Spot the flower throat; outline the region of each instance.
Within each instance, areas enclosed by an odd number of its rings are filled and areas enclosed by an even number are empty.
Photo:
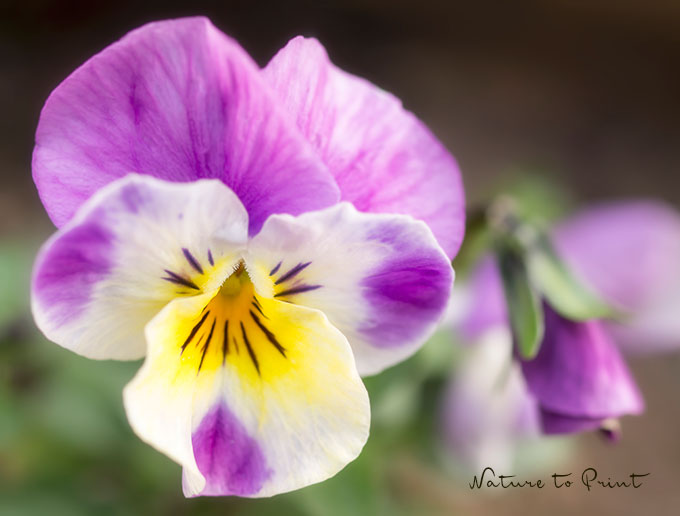
[[[261,376],[261,355],[275,349],[282,357],[286,358],[286,351],[275,334],[268,328],[266,323],[269,319],[258,297],[244,264],[240,262],[229,277],[224,281],[216,295],[209,301],[195,321],[180,349],[181,358],[194,362],[198,357],[197,374],[206,369],[214,369],[225,364],[230,356],[234,356],[237,362],[242,362],[235,357],[247,356],[258,376]],[[263,349],[266,345],[271,349]]]

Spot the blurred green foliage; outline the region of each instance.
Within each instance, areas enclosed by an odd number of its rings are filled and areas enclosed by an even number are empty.
[[[554,182],[554,175],[519,168],[508,170],[504,176],[507,181],[501,182],[490,189],[486,198],[487,202],[500,196],[511,199],[519,217],[540,226],[548,226],[566,215],[574,206],[575,202],[568,188]],[[466,232],[463,244],[453,263],[458,278],[464,278],[466,273],[472,268],[481,255],[486,253],[493,244],[491,233],[486,222],[488,203],[470,206],[467,213]]]

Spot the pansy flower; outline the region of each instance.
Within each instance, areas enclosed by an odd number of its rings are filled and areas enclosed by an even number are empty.
[[[424,126],[391,95],[332,66],[318,41],[295,38],[261,70],[237,44],[201,17],[153,23],[134,31],[83,64],[51,94],[40,116],[33,162],[34,178],[47,211],[60,230],[43,246],[34,269],[32,305],[36,323],[50,340],[93,359],[146,359],[141,369],[123,391],[129,421],[137,435],[182,465],[185,495],[269,496],[330,478],[358,455],[368,435],[370,414],[367,394],[359,375],[375,373],[413,354],[432,332],[448,300],[453,277],[450,261],[463,239],[463,194],[458,169],[452,157]]]
[[[513,345],[501,277],[493,259],[486,257],[472,274],[466,286],[467,300],[457,327],[464,339],[472,344],[464,351],[458,374],[452,377],[444,404],[445,439],[471,464],[478,466],[485,461],[505,465],[509,463],[514,444],[541,433],[560,434],[600,428],[614,438],[618,429],[617,419],[622,416],[641,413],[644,406],[639,390],[626,365],[620,350],[642,353],[676,349],[680,343],[680,327],[677,316],[680,305],[680,216],[672,208],[656,202],[637,201],[605,204],[585,210],[561,223],[553,230],[553,239],[559,254],[579,278],[625,316],[619,321],[592,320],[579,322],[567,319],[544,302],[545,333],[537,356],[532,360],[521,360]],[[468,410],[473,402],[478,409]]]

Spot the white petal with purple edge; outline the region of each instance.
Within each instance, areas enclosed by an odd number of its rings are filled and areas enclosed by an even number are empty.
[[[249,244],[249,267],[269,273],[274,285],[274,297],[285,301],[321,310],[348,339],[353,349],[359,371],[363,375],[375,373],[402,360],[416,351],[432,333],[446,308],[453,280],[453,270],[448,259],[425,223],[403,215],[371,214],[358,212],[350,203],[341,203],[330,208],[297,216],[272,215]]]
[[[173,298],[194,295],[214,290],[231,270],[246,245],[248,221],[245,209],[233,192],[218,180],[204,180],[188,184],[169,183],[146,176],[130,175],[105,187],[87,201],[72,220],[47,241],[41,250],[34,268],[32,287],[32,309],[37,325],[50,340],[87,357],[101,359],[135,359],[144,356],[146,348],[143,333],[144,326]]]

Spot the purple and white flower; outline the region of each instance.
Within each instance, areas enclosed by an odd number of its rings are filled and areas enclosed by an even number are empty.
[[[644,408],[643,400],[619,350],[619,344],[625,351],[646,352],[676,349],[680,343],[680,327],[677,316],[680,304],[680,214],[662,203],[638,201],[605,204],[584,211],[558,225],[553,232],[554,243],[561,256],[578,277],[592,288],[607,302],[623,311],[626,317],[619,322],[599,320],[579,322],[566,319],[544,302],[545,332],[538,355],[532,360],[521,360],[514,351],[502,283],[497,266],[491,257],[485,257],[467,281],[465,307],[457,326],[464,339],[472,343],[459,370],[464,371],[451,379],[444,405],[444,419],[446,438],[453,448],[480,457],[492,446],[500,447],[506,463],[513,444],[534,435],[570,433],[598,428],[615,434],[618,429],[617,419],[625,415],[640,414]],[[477,399],[475,411],[468,411],[472,392]],[[493,431],[485,428],[490,419],[496,424]]]
[[[84,356],[97,359],[147,359],[123,392],[129,422],[140,437],[182,465],[185,495],[269,496],[330,478],[358,455],[368,435],[370,415],[367,395],[359,374],[373,374],[409,356],[429,337],[446,306],[454,276],[449,260],[457,251],[464,233],[464,198],[457,163],[429,131],[391,95],[332,66],[318,41],[295,38],[260,70],[240,47],[202,17],[153,23],[137,29],[86,62],[53,91],[41,113],[32,170],[43,203],[59,230],[42,248],[34,270],[32,304],[35,321],[49,339]]]

